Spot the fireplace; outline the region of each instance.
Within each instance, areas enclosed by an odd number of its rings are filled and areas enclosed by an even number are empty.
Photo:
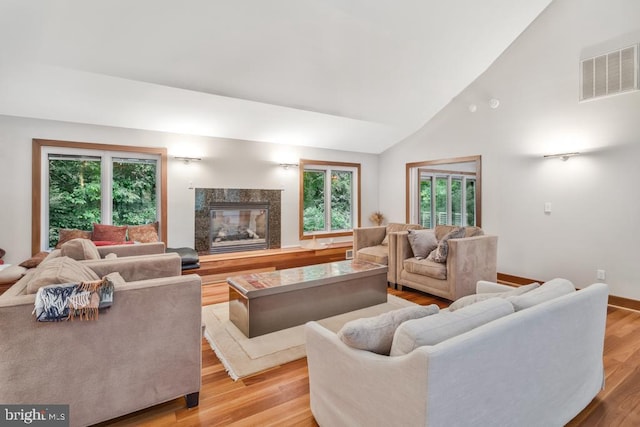
[[[269,223],[269,203],[229,203],[219,203],[210,206],[210,225],[209,229],[211,246],[210,253],[223,253],[250,250],[269,249],[269,235],[268,231]]]
[[[201,255],[280,248],[281,242],[281,190],[254,189],[206,188],[195,188],[195,228],[194,245],[197,252]]]

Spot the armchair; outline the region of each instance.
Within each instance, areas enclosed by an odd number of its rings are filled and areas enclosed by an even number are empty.
[[[388,266],[387,281],[395,286],[397,282],[395,257],[388,254],[396,254],[396,237],[394,233],[399,231],[413,229],[423,229],[421,225],[415,224],[389,223],[387,226],[364,227],[354,229],[353,234],[354,238],[353,249],[355,258],[359,260],[372,262]]]
[[[448,255],[445,263],[440,263],[424,259],[417,259],[414,255],[408,239],[408,232],[396,232],[396,245],[395,260],[398,289],[405,286],[444,298],[452,301],[475,292],[476,284],[479,280],[497,282],[497,236],[483,235],[453,239],[448,240]],[[449,226],[436,226],[435,233],[439,241],[453,227]],[[475,234],[479,229],[467,226],[465,236]]]

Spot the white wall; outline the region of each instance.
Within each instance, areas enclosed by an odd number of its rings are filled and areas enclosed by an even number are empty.
[[[360,163],[362,176],[362,223],[369,226],[368,215],[377,209],[377,155],[245,141],[192,136],[157,132],[0,116],[0,247],[7,251],[4,261],[17,264],[31,256],[31,142],[34,138],[142,146],[166,147],[168,151],[168,243],[170,247],[194,246],[194,191],[188,188],[192,181],[194,187],[211,188],[241,188],[282,189],[282,246],[298,246],[298,205],[299,191],[298,168],[284,170],[277,164],[281,162],[297,163],[300,158]],[[203,161],[186,165],[173,156],[203,157]]]
[[[640,2],[635,0],[589,1],[579,0],[556,0],[488,70],[419,131],[380,156],[380,209],[393,220],[405,219],[405,163],[471,155],[482,155],[482,224],[487,232],[499,236],[498,272],[545,280],[559,276],[569,278],[580,288],[596,281],[596,269],[604,269],[613,295],[640,300],[640,263],[638,259],[640,235],[640,91],[579,104],[579,59],[640,42]],[[543,154],[582,151],[582,156],[568,160],[543,160]],[[501,106],[495,110],[489,109],[488,102],[493,96],[501,100]],[[552,202],[552,213],[544,214],[544,202]],[[479,105],[475,114],[468,110],[471,103]]]

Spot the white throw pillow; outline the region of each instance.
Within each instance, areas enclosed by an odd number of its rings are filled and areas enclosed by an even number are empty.
[[[504,298],[521,295],[538,288],[540,284],[536,282],[526,285],[520,286],[508,291],[491,293],[483,293],[468,295],[460,298],[454,302],[448,307],[449,311],[454,311],[475,303],[478,302],[497,297]]]
[[[338,336],[343,342],[351,347],[363,350],[370,351],[388,356],[395,331],[402,322],[412,319],[416,319],[438,313],[439,309],[437,305],[433,304],[428,306],[412,306],[399,309],[384,313],[373,317],[357,319],[346,323],[338,332]]]
[[[435,345],[441,342],[471,330],[477,327],[514,312],[513,306],[507,301],[501,298],[492,298],[463,308],[453,312],[442,311],[435,315],[405,322],[398,327],[393,338],[390,356],[398,356],[407,354],[419,347],[427,345]]]
[[[513,304],[515,310],[518,311],[556,298],[576,291],[573,284],[568,280],[560,278],[556,278],[542,284],[540,287],[522,295],[510,297],[506,299]]]

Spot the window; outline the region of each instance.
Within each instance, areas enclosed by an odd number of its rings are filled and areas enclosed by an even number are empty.
[[[480,155],[472,157],[431,161],[407,164],[407,222],[418,223],[427,228],[433,228],[437,225],[480,226],[479,219],[479,196],[478,185],[480,177]]]
[[[95,144],[34,140],[34,183],[41,183],[34,187],[32,228],[35,237],[32,242],[34,252],[54,246],[58,240],[59,228],[72,228],[91,230],[94,222],[117,225],[136,225],[160,221],[161,226],[160,233],[163,239],[166,233],[166,175],[162,173],[166,159],[165,149],[152,149],[139,147],[109,146]]]
[[[350,235],[354,227],[360,226],[360,198],[359,194],[360,182],[360,165],[353,163],[341,163],[306,160],[300,160],[301,175],[300,182],[301,191],[300,204],[300,238],[304,239],[316,236],[326,237]]]

